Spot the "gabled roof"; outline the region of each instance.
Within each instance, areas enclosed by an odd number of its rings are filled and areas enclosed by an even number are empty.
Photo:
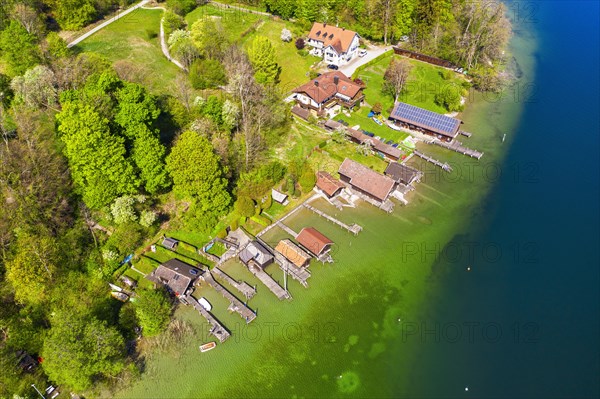
[[[390,157],[390,158],[399,159],[402,155],[402,151],[399,149],[383,142],[379,140],[373,140],[373,146],[375,150],[380,152]]]
[[[407,184],[411,184],[413,180],[419,178],[422,173],[419,170],[397,162],[390,162],[384,173],[392,178],[399,183]]]
[[[303,247],[307,249],[314,254],[318,256],[329,246],[334,243],[330,239],[325,236],[313,227],[306,227],[301,230],[296,239]]]
[[[202,273],[199,269],[177,259],[172,259],[158,266],[147,278],[154,282],[166,285],[167,287],[177,295],[183,295],[191,283]]]
[[[287,200],[288,196],[289,195],[280,192],[274,189],[272,189],[272,193],[271,194],[273,199],[278,202],[281,203],[285,202]]]
[[[173,238],[165,237],[162,243],[163,246],[167,248],[172,249],[176,247],[179,241]]]
[[[302,108],[297,105],[292,108],[291,112],[296,115],[305,120],[308,120],[310,116],[310,111],[306,109]]]
[[[380,174],[361,164],[350,159],[346,158],[340,167],[338,172],[350,179],[350,184],[363,191],[371,195],[381,201],[384,201],[392,190],[395,184],[394,180],[386,176]]]
[[[325,73],[310,81],[305,84],[294,89],[293,92],[305,94],[317,103],[320,104],[338,94],[340,94],[353,99],[360,91],[363,87],[362,85],[353,81],[341,72],[337,71]]]
[[[239,253],[239,258],[243,263],[247,263],[252,259],[260,265],[265,265],[269,263],[273,260],[273,256],[263,245],[256,241],[252,241]]]
[[[458,133],[461,122],[459,119],[448,117],[444,115],[401,102],[397,102],[389,118],[393,120],[397,120],[402,122],[411,124],[431,131],[438,134],[454,138]]]
[[[323,47],[331,46],[339,54],[343,52],[348,52],[352,42],[357,33],[353,31],[322,23],[315,22],[312,27],[307,38],[318,41],[323,42]]]
[[[326,194],[330,197],[332,196],[341,189],[342,189],[346,186],[337,179],[336,179],[328,173],[324,171],[319,171],[317,174],[317,179],[316,186]]]
[[[275,250],[283,255],[287,259],[298,267],[302,267],[311,259],[311,255],[309,254],[297,245],[288,239],[284,239],[279,242],[275,249]]]

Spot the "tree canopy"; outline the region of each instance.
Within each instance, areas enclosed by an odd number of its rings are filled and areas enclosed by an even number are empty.
[[[41,355],[43,359],[42,366],[50,379],[78,391],[84,390],[90,387],[95,378],[101,377],[115,376],[123,369],[125,349],[123,338],[116,329],[90,315],[82,315],[69,311],[56,312],[51,321],[51,327],[44,342]]]
[[[166,329],[170,320],[172,306],[168,295],[164,289],[145,289],[143,290],[138,290],[138,294],[137,299],[134,305],[136,316],[142,330],[143,335],[149,337],[157,335]]]
[[[262,84],[276,84],[279,80],[279,75],[281,71],[281,67],[276,62],[275,50],[272,44],[268,38],[263,36],[256,36],[248,49],[248,57],[254,69],[256,81]]]

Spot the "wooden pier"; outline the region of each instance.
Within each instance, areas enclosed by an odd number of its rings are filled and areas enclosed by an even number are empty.
[[[233,311],[238,313],[247,323],[249,323],[256,318],[256,314],[242,302],[236,297],[215,280],[210,271],[206,269],[202,277],[205,281],[219,293],[230,302],[229,311]]]
[[[419,157],[430,163],[431,163],[439,167],[448,172],[449,172],[453,171],[450,165],[446,163],[442,163],[442,162],[431,157],[425,154],[424,154],[417,150],[414,150],[414,155]]]
[[[475,158],[479,160],[483,155],[483,153],[476,150],[471,149],[462,145],[462,143],[454,139],[451,143],[444,142],[446,141],[436,140],[431,143],[453,151]]]
[[[214,316],[203,307],[198,302],[193,296],[189,295],[183,295],[184,299],[194,307],[208,322],[211,325],[210,334],[214,336],[222,343],[230,337],[230,333],[225,328]]]
[[[287,233],[293,237],[295,238],[295,237],[299,234],[286,225],[281,221],[277,221],[276,224],[276,225],[282,229]]]
[[[362,230],[362,227],[356,224],[348,225],[329,215],[315,208],[307,203],[304,203],[303,206],[308,209],[320,216],[330,221],[348,231],[356,235]]]
[[[471,138],[472,134],[468,132],[461,130],[459,130],[459,134],[469,138],[470,136]]]
[[[249,271],[254,275],[280,300],[287,299],[291,299],[291,295],[283,288],[268,274],[261,268],[255,264],[251,261],[247,266]]]
[[[221,278],[230,285],[239,291],[243,295],[248,299],[251,299],[256,293],[256,289],[247,283],[243,281],[237,281],[235,280],[223,271],[217,267],[216,267],[211,270],[215,275]]]

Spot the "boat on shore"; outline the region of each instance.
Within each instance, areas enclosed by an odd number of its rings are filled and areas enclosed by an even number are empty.
[[[211,311],[212,307],[212,305],[205,299],[207,298],[201,297],[198,301],[201,306],[207,311]]]
[[[129,300],[129,296],[126,294],[122,292],[118,292],[114,291],[112,293],[111,291],[111,296],[116,299],[123,302],[127,302]]]
[[[201,352],[203,353],[211,350],[215,348],[216,346],[216,342],[210,342],[199,346]]]

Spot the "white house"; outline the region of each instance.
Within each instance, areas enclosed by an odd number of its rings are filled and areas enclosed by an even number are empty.
[[[307,39],[307,45],[312,47],[311,54],[322,57],[326,63],[341,66],[347,63],[358,55],[359,40],[360,36],[356,32],[323,23],[319,23],[315,22],[312,27]]]

